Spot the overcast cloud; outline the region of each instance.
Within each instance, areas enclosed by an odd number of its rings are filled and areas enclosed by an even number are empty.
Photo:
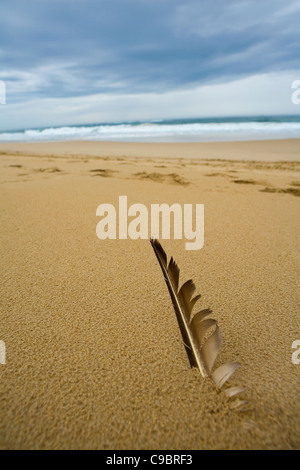
[[[258,0],[105,0],[10,0],[2,3],[0,21],[0,79],[7,83],[7,106],[0,106],[0,128],[4,129],[43,125],[54,125],[103,121],[166,117],[183,117],[182,112],[192,116],[245,114],[292,113],[299,112],[287,97],[290,92],[291,80],[300,79],[300,1]],[[218,101],[219,109],[213,98],[218,91],[234,87],[238,83],[237,92]],[[190,105],[181,111],[185,96],[190,98]],[[272,102],[266,90],[271,90],[277,95]],[[166,107],[170,96],[172,96],[169,113]],[[48,110],[45,117],[41,106]],[[251,98],[247,91],[250,82]],[[43,124],[38,124],[41,113]],[[151,105],[151,96],[157,106]],[[27,120],[23,110],[27,108]],[[112,113],[108,104],[114,107]],[[264,103],[263,89],[266,93]],[[279,87],[274,89],[275,82]]]

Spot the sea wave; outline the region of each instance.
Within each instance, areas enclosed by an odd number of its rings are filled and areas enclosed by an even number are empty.
[[[29,142],[50,141],[73,140],[115,140],[128,141],[132,140],[151,141],[166,141],[179,140],[186,141],[190,140],[199,141],[238,140],[280,138],[293,138],[300,137],[300,122],[276,122],[268,121],[260,122],[256,121],[244,122],[221,122],[181,123],[167,124],[161,121],[159,122],[147,122],[135,124],[114,124],[87,126],[74,126],[52,127],[41,129],[29,129],[17,132],[6,132],[0,133],[0,142]]]

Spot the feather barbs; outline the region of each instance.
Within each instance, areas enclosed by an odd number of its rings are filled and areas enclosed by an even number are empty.
[[[218,389],[221,389],[234,372],[239,368],[240,364],[236,362],[229,362],[222,365],[213,371],[214,365],[218,354],[222,345],[222,338],[218,324],[216,320],[208,317],[212,314],[212,310],[208,308],[193,313],[196,302],[200,299],[201,295],[194,295],[196,289],[193,281],[188,279],[179,289],[179,277],[180,271],[178,266],[172,256],[168,264],[167,255],[158,240],[151,238],[150,241],[164,276],[165,281],[169,291],[180,329],[182,335],[183,341],[191,366],[196,366],[199,370],[202,376],[211,378]],[[245,389],[241,387],[233,387],[227,389],[227,395],[229,398],[243,392]]]

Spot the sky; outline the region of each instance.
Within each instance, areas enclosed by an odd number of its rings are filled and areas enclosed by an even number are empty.
[[[0,79],[6,86],[6,105],[0,105],[0,130],[75,124],[174,118],[282,114],[299,114],[300,110],[291,100],[292,82],[300,78],[300,0],[89,0],[3,0],[0,9]]]

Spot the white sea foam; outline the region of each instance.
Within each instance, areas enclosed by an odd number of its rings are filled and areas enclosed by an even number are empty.
[[[118,124],[87,126],[80,126],[51,127],[39,130],[35,129],[30,129],[18,132],[6,132],[0,133],[0,141],[5,142],[24,142],[47,141],[76,140],[106,140],[135,141],[211,141],[286,138],[295,138],[300,137],[300,122],[263,122],[252,121],[248,122],[212,122],[168,124],[154,122],[135,124]]]

